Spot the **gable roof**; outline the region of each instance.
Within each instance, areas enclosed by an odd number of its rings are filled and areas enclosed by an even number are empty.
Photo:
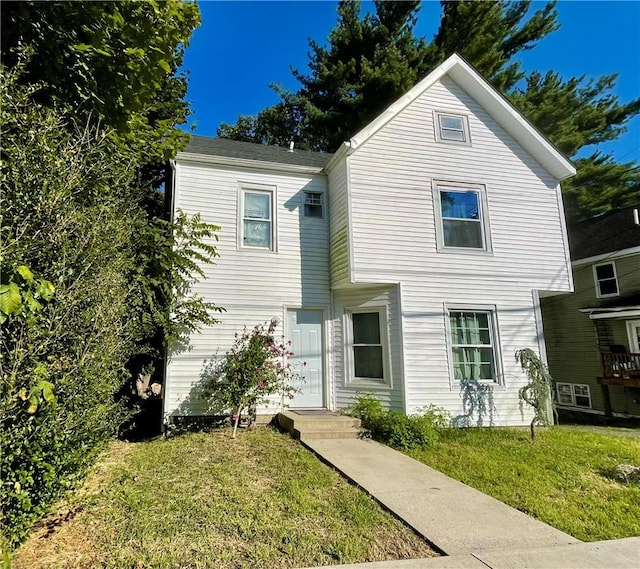
[[[479,103],[492,117],[499,124],[531,155],[551,174],[559,181],[576,174],[575,166],[549,141],[498,91],[492,86],[458,54],[453,54],[415,86],[351,139],[350,143],[342,146],[335,156],[345,153],[349,154],[364,143],[388,122],[437,82],[445,76],[449,77]]]
[[[572,225],[568,229],[571,254],[573,261],[577,260],[620,251],[640,247],[640,226],[635,224],[633,209],[640,209],[640,203],[628,207],[608,212]]]
[[[322,169],[329,161],[332,154],[300,150],[291,151],[285,148],[275,146],[217,138],[191,135],[189,144],[183,156],[187,154],[229,158],[279,164],[301,166]]]

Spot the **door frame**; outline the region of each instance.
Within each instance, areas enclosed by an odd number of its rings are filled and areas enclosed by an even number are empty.
[[[285,340],[291,339],[288,336],[289,332],[288,315],[288,311],[313,311],[322,313],[321,337],[322,361],[323,366],[321,383],[322,395],[322,403],[320,407],[299,407],[299,409],[331,409],[331,397],[329,391],[329,366],[330,362],[327,347],[329,336],[329,318],[329,306],[305,306],[285,304],[283,307],[283,331]],[[289,407],[295,409],[295,405]]]

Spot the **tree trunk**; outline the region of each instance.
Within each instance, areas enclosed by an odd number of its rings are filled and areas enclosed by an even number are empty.
[[[241,408],[240,406],[237,410],[232,434],[232,438],[236,438],[236,434],[239,422],[240,420]]]

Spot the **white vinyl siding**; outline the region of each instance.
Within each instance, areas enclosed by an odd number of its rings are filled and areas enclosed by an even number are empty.
[[[403,410],[402,351],[399,306],[399,291],[397,287],[380,286],[339,289],[333,293],[333,340],[335,407],[341,409],[353,402],[353,397],[360,391],[372,392],[380,399],[385,407],[399,411]],[[379,313],[380,333],[382,344],[384,381],[374,378],[354,378],[354,371],[352,355],[353,349],[353,340],[350,315],[355,312],[368,313]]]
[[[181,162],[177,160],[175,206],[188,214],[201,213],[203,220],[220,226],[219,242],[212,241],[220,254],[214,264],[204,266],[205,278],[193,287],[193,292],[225,308],[225,312],[215,315],[220,322],[191,335],[191,349],[171,355],[167,370],[168,377],[164,411],[169,415],[199,414],[204,407],[197,395],[200,375],[204,361],[216,354],[222,355],[232,346],[235,333],[277,317],[282,323],[286,316],[286,306],[329,310],[330,302],[328,245],[328,221],[303,217],[302,208],[304,191],[326,193],[326,179],[323,175],[281,174],[264,170],[209,166],[190,162]],[[237,229],[241,221],[240,189],[275,188],[273,203],[274,216],[277,220],[278,254],[265,254],[265,249],[257,247],[238,247]],[[261,407],[258,413],[269,413],[278,409],[280,402],[276,397],[273,406]],[[281,334],[284,327],[280,324],[276,333]]]
[[[607,263],[602,263],[593,266],[594,277],[594,281],[596,289],[596,296],[599,298],[613,297],[619,295],[619,291],[617,279],[617,275],[615,262],[611,262]]]
[[[350,263],[349,259],[350,239],[348,203],[348,183],[347,179],[348,173],[347,158],[335,164],[328,174],[329,198],[330,258],[331,287],[335,289],[349,284],[350,274]]]
[[[558,182],[515,141],[473,98],[447,77],[432,86],[355,150],[348,159],[350,176],[351,270],[355,287],[394,282],[401,283],[402,297],[401,335],[403,342],[401,370],[407,412],[412,413],[429,404],[443,406],[455,417],[468,419],[460,382],[451,382],[451,356],[447,343],[447,306],[494,306],[499,331],[496,368],[502,376],[497,383],[489,382],[494,413],[491,418],[483,417],[484,424],[521,425],[531,421],[527,408],[522,416],[518,403],[518,391],[528,380],[514,360],[514,351],[527,347],[540,352],[539,336],[532,290],[570,292],[571,283]],[[438,203],[434,193],[442,181],[466,189],[482,188],[488,254],[479,249],[441,248],[438,242]],[[450,113],[468,117],[474,145],[439,144],[434,138],[434,109],[447,109]],[[470,423],[479,424],[477,413]]]

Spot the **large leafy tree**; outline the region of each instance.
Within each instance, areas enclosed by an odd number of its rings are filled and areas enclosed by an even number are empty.
[[[128,1],[116,2],[2,2],[2,34],[0,39],[2,62],[8,68],[14,67],[20,59],[27,58],[21,80],[25,83],[39,83],[41,87],[36,94],[36,102],[50,106],[56,102],[68,105],[81,123],[90,118],[116,131],[128,147],[137,149],[145,161],[166,159],[180,146],[181,136],[175,125],[185,122],[189,112],[183,97],[186,91],[186,79],[176,74],[192,31],[200,22],[199,10],[194,3],[172,0],[154,1],[141,2]]]
[[[300,147],[334,152],[341,142],[353,135],[452,53],[459,52],[500,90],[565,154],[574,158],[582,148],[615,139],[624,131],[629,120],[640,111],[640,98],[622,105],[614,93],[616,74],[592,80],[581,76],[564,80],[555,72],[525,74],[517,58],[519,53],[531,49],[547,35],[559,28],[554,1],[530,13],[531,1],[509,2],[504,0],[481,2],[464,0],[457,2],[443,2],[439,30],[431,42],[415,37],[414,31],[419,9],[419,1],[401,2],[374,1],[375,13],[362,15],[359,1],[341,1],[338,6],[338,21],[324,46],[312,41],[308,76],[294,70],[301,87],[294,93],[275,87],[283,101],[253,116],[240,116],[236,125],[221,124],[218,136],[264,143],[284,145],[295,139]],[[577,159],[578,175],[564,184],[569,219],[576,219],[640,200],[640,173],[635,163],[619,164],[609,157],[595,151],[590,157]]]
[[[184,1],[146,2],[31,2],[2,4],[1,160],[0,295],[0,434],[2,483],[0,490],[0,547],[17,544],[51,502],[74,483],[107,439],[115,434],[127,412],[128,379],[144,365],[155,364],[160,376],[163,349],[200,325],[214,323],[216,306],[188,293],[195,279],[204,276],[200,266],[215,258],[215,226],[179,214],[173,221],[164,219],[160,182],[164,161],[185,143],[177,125],[187,119],[186,79],[176,73],[192,29],[200,21],[197,6]]]

